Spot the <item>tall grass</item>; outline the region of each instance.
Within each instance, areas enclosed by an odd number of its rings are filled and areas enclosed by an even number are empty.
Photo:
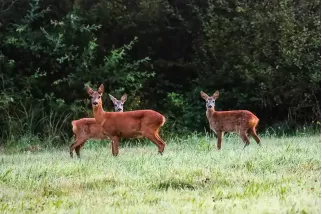
[[[51,104],[45,103],[45,101],[40,101],[36,104],[32,101],[26,101],[14,102],[8,94],[0,94],[0,96],[3,100],[0,101],[0,147],[13,148],[24,148],[35,145],[40,145],[43,147],[55,147],[63,145],[70,144],[72,135],[71,124],[72,119],[78,119],[85,116],[88,117],[91,110],[87,111],[84,107],[74,105],[70,106],[65,104],[59,105],[57,103]],[[297,135],[313,134],[320,133],[321,124],[317,121],[312,121],[312,123],[299,127],[295,127],[290,125],[288,121],[286,121],[264,129],[259,132],[263,135],[273,137],[279,137]],[[172,126],[171,121],[168,121],[160,131],[160,133],[165,139],[182,138],[186,138],[186,135],[178,136],[178,134],[170,130]],[[213,135],[205,130],[205,133],[192,133],[191,136],[201,136],[205,135],[209,137]],[[52,105],[56,107],[50,108],[44,107]],[[136,140],[137,143],[145,142],[141,140]]]
[[[70,140],[71,131],[70,126],[71,114],[66,112],[66,111],[46,109],[41,103],[37,105],[26,102],[18,102],[20,103],[9,104],[0,108],[0,117],[2,122],[1,127],[1,139],[3,146],[10,147],[24,147],[38,144],[47,147],[51,147],[64,144]]]
[[[212,136],[192,134],[181,138],[176,137],[168,139],[164,155],[158,155],[156,146],[146,141],[136,141],[137,146],[132,146],[130,141],[122,143],[119,156],[114,158],[111,154],[111,148],[107,141],[89,141],[81,151],[82,159],[69,159],[68,146],[39,152],[22,152],[11,154],[2,151],[0,161],[0,213],[165,213],[320,213],[321,182],[320,135],[281,137],[262,136],[262,148],[252,140],[250,146],[243,150],[243,142],[235,135],[225,135],[222,151],[216,151],[215,146],[215,140]]]

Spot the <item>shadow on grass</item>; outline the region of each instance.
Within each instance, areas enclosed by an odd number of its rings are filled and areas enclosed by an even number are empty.
[[[194,190],[195,188],[195,186],[190,183],[186,182],[187,181],[175,180],[169,180],[171,181],[166,181],[162,182],[157,185],[156,185],[153,187],[159,190],[168,190],[169,188],[176,189],[187,189]]]
[[[97,179],[89,181],[87,181],[81,185],[83,186],[82,187],[86,189],[100,189],[110,187],[114,187],[118,185],[120,183],[114,179],[110,178],[104,178],[102,179]]]

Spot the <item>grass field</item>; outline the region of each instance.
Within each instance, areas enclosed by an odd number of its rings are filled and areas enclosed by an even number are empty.
[[[227,135],[224,139],[222,152],[215,150],[215,138],[192,136],[183,139],[176,138],[167,141],[167,146],[163,156],[157,154],[157,148],[152,143],[136,146],[122,146],[119,157],[112,157],[110,146],[101,146],[100,142],[89,142],[81,152],[82,159],[70,159],[68,148],[48,149],[38,152],[22,152],[10,153],[3,151],[0,154],[0,213],[226,213],[321,213],[321,190],[320,135],[274,138],[262,137],[262,147],[258,146],[252,139],[249,147],[243,151],[243,143],[234,135]]]

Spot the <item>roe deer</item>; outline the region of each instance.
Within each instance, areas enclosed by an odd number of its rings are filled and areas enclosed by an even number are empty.
[[[110,138],[112,142],[112,154],[117,157],[118,153],[119,141],[122,138],[134,138],[145,137],[147,138],[156,145],[157,145],[159,153],[162,154],[164,150],[165,146],[165,142],[160,138],[159,134],[159,130],[161,126],[163,126],[166,120],[164,116],[156,111],[150,110],[141,110],[122,112],[105,112],[102,107],[102,101],[101,97],[104,91],[104,87],[102,83],[96,92],[88,86],[87,91],[91,99],[92,106],[95,119],[97,123],[101,125],[102,131],[105,136]]]
[[[74,151],[74,148],[78,158],[80,158],[80,150],[89,138],[90,139],[100,139],[102,140],[106,138],[103,134],[101,130],[101,128],[99,124],[97,124],[95,118],[80,118],[82,119],[72,121],[72,128],[74,136],[74,142],[70,147],[70,156],[73,157],[73,149]],[[114,110],[117,112],[123,112],[123,106],[126,100],[127,100],[127,96],[128,95],[124,94],[119,101],[116,98],[109,94],[110,98],[114,104]]]
[[[118,100],[110,94],[109,95],[109,96],[114,105],[115,111],[116,112],[123,112],[123,105],[127,99],[127,94],[125,94],[120,98],[122,99]]]
[[[217,91],[210,97],[201,90],[201,96],[206,102],[206,115],[210,125],[210,129],[214,131],[217,136],[217,149],[219,150],[221,149],[222,139],[224,132],[235,132],[239,134],[245,144],[244,148],[250,144],[248,134],[254,138],[258,145],[260,145],[260,139],[256,133],[256,127],[259,121],[259,120],[254,114],[249,111],[245,110],[219,111],[215,111],[215,101],[219,96],[219,91]]]

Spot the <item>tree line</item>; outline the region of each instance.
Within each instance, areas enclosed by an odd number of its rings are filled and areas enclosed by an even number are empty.
[[[147,108],[157,110],[167,117],[166,129],[176,133],[203,132],[208,126],[205,114],[205,106],[200,96],[201,90],[211,94],[216,90],[220,90],[220,97],[216,103],[216,110],[246,109],[253,112],[260,118],[259,129],[270,127],[282,127],[293,129],[304,124],[315,123],[320,120],[321,93],[320,52],[320,1],[279,0],[265,1],[230,0],[226,1],[215,0],[74,0],[3,0],[0,4],[0,71],[1,84],[0,99],[0,126],[2,139],[29,134],[45,135],[49,133],[57,135],[71,135],[70,120],[92,115],[90,105],[85,90],[86,84],[96,87],[103,82],[109,94],[118,97],[127,92],[128,99],[124,110],[143,109]],[[108,97],[104,96],[105,110],[113,110]]]

